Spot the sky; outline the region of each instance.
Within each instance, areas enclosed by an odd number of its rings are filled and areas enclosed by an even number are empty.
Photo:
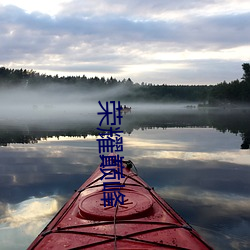
[[[242,77],[243,73],[241,65],[246,62],[250,62],[250,0],[244,0],[224,0],[128,0],[124,1],[112,0],[45,0],[41,1],[27,0],[0,0],[0,67],[19,69],[32,69],[40,73],[63,76],[111,77],[115,77],[119,80],[130,78],[136,83],[171,84],[216,84],[225,80],[229,82]]]

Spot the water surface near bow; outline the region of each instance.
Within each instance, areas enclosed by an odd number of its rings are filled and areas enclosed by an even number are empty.
[[[189,110],[177,108],[159,109],[153,111],[147,109],[141,110],[135,108],[131,113],[124,114],[121,126],[123,130],[124,150],[120,154],[133,161],[137,168],[140,176],[151,186],[183,217],[216,249],[250,249],[250,244],[250,150],[246,149],[249,145],[249,132],[250,124],[248,110]],[[0,235],[1,249],[25,249],[73,193],[92,173],[97,167],[100,162],[96,138],[98,125],[100,117],[92,113],[86,114],[82,120],[80,114],[76,117],[58,120],[49,119],[19,120],[15,123],[13,119],[0,120],[0,138],[1,142],[0,155]]]

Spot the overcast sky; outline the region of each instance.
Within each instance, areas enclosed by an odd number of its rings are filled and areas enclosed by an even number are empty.
[[[64,75],[80,75],[104,77],[114,77],[121,80],[129,77],[136,83],[146,82],[156,84],[215,84],[224,80],[229,81],[236,79],[240,79],[243,73],[241,65],[245,62],[250,62],[250,0],[128,0],[124,1],[114,0],[45,0],[41,1],[27,0],[0,0],[0,67],[31,69],[41,73]]]

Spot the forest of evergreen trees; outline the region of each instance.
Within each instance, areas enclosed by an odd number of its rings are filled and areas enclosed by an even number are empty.
[[[97,89],[100,91],[116,87],[122,87],[125,91],[121,91],[119,95],[114,99],[134,101],[166,102],[179,101],[185,101],[205,103],[211,106],[213,106],[236,103],[250,104],[250,64],[247,63],[242,64],[243,74],[241,80],[234,80],[228,83],[225,81],[216,85],[165,85],[156,85],[145,83],[135,83],[129,78],[121,81],[112,77],[105,79],[104,77],[100,78],[96,77],[87,78],[85,75],[79,76],[74,76],[60,77],[57,75],[53,76],[45,74],[41,74],[33,70],[19,69],[11,69],[3,67],[0,67],[0,87],[4,88],[15,87],[27,88],[28,89],[33,88],[33,89],[54,84],[62,84],[78,88],[82,91],[86,92],[87,91]]]

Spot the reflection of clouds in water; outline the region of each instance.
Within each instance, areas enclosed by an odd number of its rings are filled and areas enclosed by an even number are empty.
[[[11,175],[15,174],[19,172],[17,168],[20,164],[24,166],[23,171],[27,170],[27,174],[30,175],[30,173],[36,174],[55,173],[62,174],[85,173],[89,173],[90,167],[96,168],[100,161],[97,149],[97,145],[96,141],[92,140],[88,140],[82,139],[75,142],[73,137],[71,141],[58,141],[40,142],[34,145],[25,145],[25,146],[18,144],[14,144],[9,147],[0,164],[4,166],[10,166],[9,168],[5,168],[6,174]],[[17,177],[12,180],[12,184],[18,181]],[[96,158],[96,164],[97,165],[93,166],[93,159]]]
[[[220,161],[249,166],[250,158],[248,151],[231,149],[231,145],[239,144],[241,140],[240,136],[236,136],[229,133],[222,133],[210,128],[173,128],[164,130],[160,129],[150,131],[150,133],[141,130],[135,131],[133,137],[124,135],[124,144],[125,152],[132,155],[134,159],[141,159],[147,157],[151,157],[159,159],[179,159],[188,160],[211,161]]]
[[[157,193],[174,207],[176,211],[181,213],[182,216],[195,227],[200,234],[209,242],[213,242],[214,248],[217,249],[250,249],[250,222],[249,224],[250,217],[249,213],[250,209],[250,198],[245,196],[216,192],[212,192],[199,190],[195,190],[189,187],[164,187],[156,189]],[[206,225],[206,228],[200,227],[200,225]]]
[[[168,151],[152,152],[152,157],[158,158],[163,159],[161,158],[172,159],[195,160],[204,161],[220,161],[237,164],[245,165],[249,166],[250,158],[249,152],[247,151],[238,150],[234,151],[222,151],[214,153],[215,152],[186,152],[172,151]]]
[[[174,142],[168,143],[165,142],[159,143],[159,141],[154,141],[147,139],[136,139],[136,140],[132,138],[126,138],[124,145],[127,147],[139,147],[142,149],[162,149],[160,150],[166,149],[171,150],[176,149],[180,149],[184,150],[185,149],[185,145],[184,144],[180,145],[180,144]]]
[[[44,197],[42,198],[32,198],[30,199],[14,205],[10,204],[7,205],[5,211],[5,216],[0,219],[0,223],[12,228],[19,227],[25,224],[26,226],[24,231],[28,234],[33,234],[33,230],[32,228],[36,223],[33,222],[39,222],[43,218],[47,218],[47,217],[52,215],[56,212],[57,212],[59,208],[58,203],[56,197]]]
[[[50,197],[36,198],[31,198],[15,205],[9,204],[4,204],[5,210],[5,214],[0,219],[0,235],[1,249],[25,249],[34,239],[38,235],[48,222],[54,215],[58,211],[61,206],[61,197],[55,196]]]
[[[237,215],[244,214],[248,215],[250,210],[250,198],[248,197],[238,195],[234,194],[228,194],[216,192],[203,191],[199,189],[196,192],[194,189],[187,187],[164,187],[156,189],[157,193],[162,197],[168,200],[169,198],[182,201],[189,203],[199,204],[201,206],[216,206],[221,208],[217,211],[216,216],[225,214],[226,215],[231,214]]]
[[[238,235],[241,231],[244,235],[244,232],[249,232],[250,230],[250,225],[248,225],[245,222],[241,223],[237,224],[239,225],[235,225],[227,230],[224,230],[227,232],[221,232],[201,227],[196,225],[192,225],[207,242],[213,242],[213,245],[214,249],[222,250],[227,249],[239,250],[246,249],[250,249],[250,242],[249,237],[240,237],[235,235]],[[244,223],[245,225],[242,224]]]
[[[7,204],[3,202],[0,202],[0,222],[1,220],[5,215],[5,211],[6,211]]]
[[[85,179],[89,177],[91,173],[95,170],[100,162],[99,156],[94,138],[86,140],[82,138],[76,141],[72,137],[71,140],[61,141],[56,140],[54,141],[40,142],[37,144],[28,144],[24,146],[19,144],[13,144],[9,147],[0,152],[1,162],[0,160],[1,176],[0,187],[2,191],[0,193],[0,200],[11,203],[18,203],[26,199],[31,196],[45,196],[53,194],[66,195],[64,194],[71,195],[73,190],[79,187]]]
[[[140,146],[144,149],[166,150],[170,151],[175,150],[183,151],[200,152],[217,152],[223,149],[225,150],[231,150],[235,145],[239,145],[243,142],[240,136],[236,136],[228,132],[222,133],[212,128],[166,128],[168,129],[163,129],[139,130],[133,131],[133,137],[131,137],[124,135],[126,137],[124,141],[126,146],[132,147],[136,147]]]
[[[73,137],[73,138],[69,136],[50,137],[42,140],[41,142],[53,142],[57,141],[55,142],[61,141],[59,142],[66,141],[67,141],[71,143],[70,145],[72,145],[73,142],[80,141],[94,141],[98,138],[96,137],[102,138],[99,136],[88,135],[85,137],[81,136],[77,137]]]
[[[127,135],[123,135],[125,138],[124,143],[124,147],[135,147],[135,148],[139,147],[142,149],[155,149],[159,150],[161,149],[170,150],[174,149],[185,150],[186,148],[186,144],[184,143],[181,144],[174,140],[168,140],[167,135],[163,135],[165,130],[158,129],[160,130],[150,130],[150,132],[141,130],[133,132],[133,137],[131,137]],[[156,137],[152,137],[151,133],[152,131],[154,136]]]

